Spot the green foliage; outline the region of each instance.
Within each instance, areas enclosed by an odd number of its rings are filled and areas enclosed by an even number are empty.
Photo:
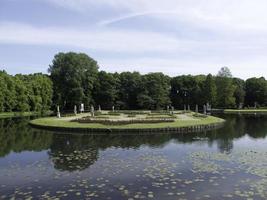
[[[69,53],[59,53],[55,56],[53,61],[48,70],[51,74],[51,78],[53,82],[54,88],[54,103],[63,106],[64,109],[72,109],[74,105],[78,105],[84,102],[85,106],[89,106],[93,102],[92,95],[92,91],[94,87],[94,84],[97,78],[98,67],[97,62],[85,54],[81,53],[67,52]]]
[[[216,106],[217,90],[216,84],[214,79],[210,73],[206,78],[205,82],[204,83],[203,93],[202,91],[203,98],[205,103],[208,103],[214,106]]]
[[[142,75],[141,77],[140,73],[136,72],[130,73],[132,72],[122,72],[119,76],[120,85],[119,86],[119,102],[116,102],[120,104],[120,109],[137,109],[139,108],[138,103],[138,96],[139,94],[142,90]],[[142,105],[142,100],[141,103]]]
[[[237,108],[241,108],[244,104],[246,91],[245,90],[245,81],[241,79],[235,78],[234,77],[233,82],[236,87],[234,94],[236,105]]]
[[[217,77],[218,76],[219,77],[223,77],[232,78],[232,74],[229,68],[227,67],[222,67],[218,73]]]
[[[202,93],[201,88],[201,84],[203,80],[190,75],[186,76],[179,76],[172,78],[171,83],[171,90],[170,95],[172,103],[173,104],[175,108],[183,109],[184,104],[185,105],[189,105],[204,104],[205,102],[200,98]]]
[[[6,72],[2,71],[0,73],[0,112],[13,112],[11,111],[20,112],[25,112],[29,111],[42,112],[49,110],[51,106],[52,102],[52,94],[53,90],[52,86],[52,82],[47,75],[39,74],[21,75],[21,74],[14,76],[8,75]]]
[[[232,79],[227,77],[222,77],[218,76],[216,77],[217,93],[217,106],[220,108],[231,108],[235,107],[236,101],[234,95],[236,88],[237,87],[233,84],[233,80]]]
[[[28,111],[41,112],[48,110],[53,106],[60,105],[60,110],[73,112],[74,105],[78,106],[83,102],[86,110],[93,104],[96,108],[99,104],[102,109],[111,109],[114,105],[116,110],[166,110],[166,106],[183,109],[185,105],[190,105],[193,111],[198,104],[202,110],[203,104],[210,103],[212,107],[225,108],[235,108],[243,106],[255,107],[255,103],[258,107],[267,106],[267,81],[263,78],[252,78],[245,81],[237,78],[233,78],[230,69],[226,67],[221,68],[217,76],[207,75],[200,75],[196,76],[186,75],[171,78],[161,73],[151,73],[143,75],[137,72],[108,73],[104,71],[98,72],[98,66],[96,61],[85,54],[81,53],[67,52],[69,53],[59,53],[54,57],[53,61],[48,70],[51,74],[51,76],[40,74],[10,76],[4,71],[0,71],[0,112],[26,112]]]
[[[164,108],[171,103],[169,96],[170,86],[170,78],[162,73],[152,73],[142,76],[142,90],[137,97],[137,101],[140,108],[145,109],[159,109]]]
[[[250,106],[254,106],[256,102],[257,105],[266,106],[267,104],[267,80],[266,82],[265,78],[262,77],[260,78],[251,78],[246,81],[245,85],[246,91],[246,95],[245,99],[246,105]]]
[[[98,74],[98,80],[95,87],[94,96],[95,101],[97,105],[102,105],[100,106],[104,109],[110,109],[116,104],[116,100],[118,96],[118,90],[117,92],[118,82],[118,78],[113,74],[102,71],[101,70]]]
[[[218,73],[217,78],[216,76],[217,95],[217,106],[220,108],[231,108],[235,107],[236,103],[236,98],[235,100],[234,94],[236,90],[236,86],[234,85],[232,75],[229,68],[225,67],[223,67]]]

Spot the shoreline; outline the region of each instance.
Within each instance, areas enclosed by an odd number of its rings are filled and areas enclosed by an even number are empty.
[[[25,117],[38,116],[46,116],[52,114],[52,111],[46,111],[42,114],[41,112],[6,112],[0,113],[0,119],[15,118]]]
[[[174,122],[158,123],[154,124],[150,123],[135,124],[121,125],[105,125],[97,123],[82,123],[67,121],[71,118],[66,117],[65,119],[53,117],[41,118],[30,121],[29,124],[34,127],[37,128],[55,131],[74,132],[92,133],[96,132],[98,133],[102,132],[103,133],[120,133],[124,132],[131,133],[136,133],[171,132],[184,133],[204,131],[219,128],[224,124],[225,120],[217,117],[211,116],[206,116],[208,117],[197,120],[184,120],[178,119]]]

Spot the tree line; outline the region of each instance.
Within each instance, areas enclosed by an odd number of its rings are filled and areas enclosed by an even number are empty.
[[[48,70],[50,75],[37,74],[31,75],[21,75],[11,76],[2,71],[0,74],[0,107],[1,111],[13,111],[42,110],[51,108],[55,110],[56,105],[60,106],[61,110],[73,110],[74,106],[83,103],[87,109],[93,104],[96,109],[99,105],[103,109],[111,109],[114,105],[116,109],[164,109],[168,106],[174,106],[175,109],[183,109],[185,105],[190,105],[192,109],[196,104],[201,106],[207,103],[211,104],[213,108],[228,108],[263,107],[267,106],[267,82],[264,77],[258,78],[252,78],[245,80],[233,77],[228,67],[223,67],[216,76],[210,75],[199,75],[195,76],[189,75],[170,77],[161,73],[151,73],[143,75],[138,72],[109,73],[104,71],[99,71],[99,67],[97,63],[94,59],[83,53],[67,52],[69,53],[58,53],[54,58]]]
[[[24,75],[19,74],[14,76],[8,74],[4,71],[0,71],[0,112],[25,112],[29,111],[40,112],[46,111],[50,109],[52,105],[52,101],[53,91],[52,82],[48,75],[45,75],[40,73],[36,74]]]

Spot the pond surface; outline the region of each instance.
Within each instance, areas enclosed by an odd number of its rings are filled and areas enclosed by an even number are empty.
[[[31,128],[28,124],[28,118],[0,120],[0,199],[113,199],[117,200],[124,199],[128,200],[143,199],[234,199],[267,199],[267,115],[227,115],[222,117],[228,120],[222,129],[205,132],[190,134],[125,135],[88,135],[55,133]]]

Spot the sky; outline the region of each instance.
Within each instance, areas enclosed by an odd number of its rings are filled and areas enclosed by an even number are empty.
[[[0,0],[0,70],[5,70],[11,74],[23,73],[24,74],[40,72],[46,73],[49,66],[52,62],[54,55],[60,52],[82,52],[97,60],[101,70],[110,72],[137,71],[142,73],[157,72],[162,72],[171,76],[186,74],[206,74],[211,73],[216,75],[220,68],[226,66],[230,68],[234,76],[243,78],[267,76],[267,0],[151,0]]]

